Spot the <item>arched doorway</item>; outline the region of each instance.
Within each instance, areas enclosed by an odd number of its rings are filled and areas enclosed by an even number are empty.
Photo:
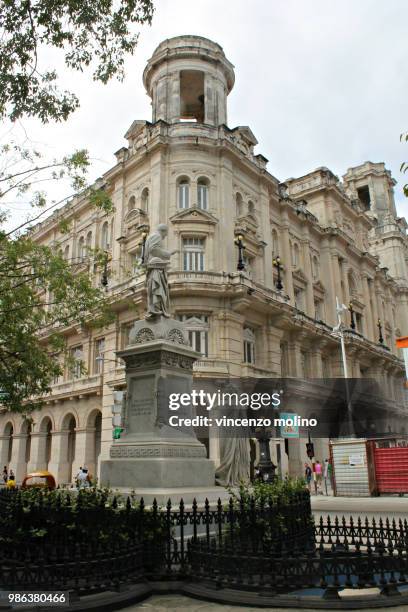
[[[62,429],[67,432],[66,461],[66,472],[65,476],[62,480],[67,483],[71,483],[73,474],[73,464],[75,460],[76,446],[76,421],[75,417],[71,414],[67,414],[63,421]]]

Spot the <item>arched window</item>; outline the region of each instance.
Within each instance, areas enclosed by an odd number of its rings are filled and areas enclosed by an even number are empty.
[[[299,266],[299,247],[297,243],[293,243],[292,246],[291,252],[292,256],[292,265],[295,269],[296,268]]]
[[[83,236],[81,236],[78,242],[78,257],[79,261],[83,261],[84,260],[86,255],[85,246],[85,240]]]
[[[108,222],[105,222],[102,227],[101,234],[101,247],[103,250],[107,250],[109,245],[108,230]]]
[[[243,344],[244,362],[250,364],[255,364],[255,343],[256,339],[255,332],[251,327],[245,326],[243,332]]]
[[[209,183],[207,179],[203,178],[199,178],[197,184],[197,205],[199,209],[207,210],[209,201]]]
[[[348,275],[348,279],[349,291],[350,296],[353,297],[357,296],[357,288],[354,275],[352,271],[350,271]]]
[[[69,258],[69,245],[66,245],[65,249],[64,250],[63,257],[67,262]]]
[[[149,208],[149,190],[148,188],[144,188],[141,195],[141,207],[144,212],[147,213]]]
[[[319,261],[316,255],[312,257],[312,272],[313,280],[317,280],[319,278],[320,274],[320,269],[319,271],[320,266],[319,265]]]
[[[129,198],[128,203],[128,210],[129,212],[135,209],[136,207],[136,200],[134,195],[133,195]]]
[[[276,230],[274,228],[272,231],[272,252],[273,256],[276,256],[280,254],[279,251],[279,243],[278,234]]]
[[[250,200],[248,202],[248,214],[254,216],[255,216],[255,207],[254,203]]]
[[[190,207],[190,184],[187,178],[184,177],[178,180],[178,207],[182,209],[186,209]]]
[[[236,196],[236,216],[239,217],[243,215],[243,199],[240,193],[237,193]]]
[[[86,238],[86,248],[87,252],[86,254],[88,255],[90,250],[92,247],[92,231],[89,231]]]

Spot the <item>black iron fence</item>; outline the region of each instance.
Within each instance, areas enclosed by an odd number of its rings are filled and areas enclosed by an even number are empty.
[[[379,586],[386,595],[394,594],[398,586],[407,583],[408,567],[408,521],[334,519],[321,520],[315,524],[311,518],[309,494],[305,491],[284,499],[248,500],[240,502],[232,498],[224,505],[220,500],[213,506],[207,502],[200,508],[195,501],[189,508],[181,501],[176,508],[169,502],[164,508],[155,503],[147,508],[143,502],[109,500],[103,495],[96,502],[84,494],[74,504],[69,494],[35,496],[32,500],[14,492],[0,493],[0,588],[74,590],[80,594],[98,590],[118,588],[123,584],[146,580],[153,581],[174,579],[206,584],[218,589],[224,588],[273,594],[321,587],[326,598],[337,598],[340,588]]]

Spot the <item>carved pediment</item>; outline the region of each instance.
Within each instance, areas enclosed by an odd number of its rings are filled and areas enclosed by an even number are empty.
[[[140,223],[145,223],[146,221],[147,215],[142,209],[136,208],[127,212],[124,218],[125,223],[130,223],[134,224],[135,222]]]
[[[138,136],[145,126],[149,123],[145,120],[134,120],[131,125],[126,132],[124,136],[124,138],[128,140],[137,136]]]
[[[173,224],[189,222],[192,223],[203,223],[212,225],[216,225],[218,221],[216,217],[207,211],[201,209],[197,207],[192,207],[178,212],[169,219]]]
[[[237,218],[235,224],[235,228],[236,232],[239,232],[247,234],[252,234],[253,236],[257,236],[258,224],[254,216],[252,215],[244,215],[246,216],[241,216]]]
[[[235,128],[231,131],[236,135],[240,135],[238,136],[247,144],[253,147],[254,146],[258,144],[258,142],[251,129],[247,126],[239,126]]]
[[[296,268],[292,273],[294,278],[302,283],[307,284],[308,280],[306,276],[303,271],[299,268]]]
[[[315,291],[322,294],[323,293],[325,293],[325,289],[323,285],[320,280],[318,280],[312,284]]]

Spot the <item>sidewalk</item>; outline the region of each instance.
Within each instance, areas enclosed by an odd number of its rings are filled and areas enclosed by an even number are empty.
[[[338,514],[340,519],[343,514],[347,519],[351,514],[354,518],[358,516],[378,519],[381,517],[384,521],[387,517],[389,520],[408,519],[408,497],[389,496],[375,497],[339,497],[320,495],[312,495],[311,500],[311,504],[314,516],[320,518],[321,514],[324,518],[329,514],[331,518]]]

